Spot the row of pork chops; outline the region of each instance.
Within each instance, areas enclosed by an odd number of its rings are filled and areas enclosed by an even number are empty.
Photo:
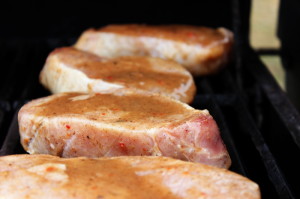
[[[86,30],[74,46],[57,49],[50,54],[40,75],[40,82],[55,95],[34,100],[23,106],[19,113],[19,126],[22,146],[31,154],[48,154],[68,158],[77,162],[76,157],[97,158],[90,160],[106,162],[111,157],[111,163],[117,160],[113,156],[122,156],[120,160],[127,162],[125,170],[116,163],[108,166],[116,169],[114,173],[130,172],[130,185],[116,186],[123,191],[115,195],[111,192],[101,193],[98,198],[132,198],[132,186],[143,186],[136,181],[148,181],[144,191],[166,187],[167,192],[153,198],[260,198],[259,188],[256,184],[245,178],[219,168],[229,168],[231,161],[220,134],[217,124],[207,110],[196,110],[185,103],[192,103],[196,90],[192,75],[204,75],[216,72],[227,62],[232,42],[232,33],[225,29],[213,29],[180,25],[160,26],[132,25],[113,25],[96,30]],[[41,165],[53,165],[53,159],[40,155],[34,155],[35,159],[43,158],[42,164],[32,165],[27,170],[36,172],[33,168],[38,167],[37,173],[50,170]],[[161,171],[156,173],[150,168],[141,174],[134,168],[137,160],[141,168],[153,164]],[[176,160],[182,169],[171,168],[172,176],[165,167],[165,162],[171,162]],[[51,172],[60,172],[61,167],[53,166]],[[60,189],[54,189],[59,192],[64,183],[53,183]],[[174,176],[181,176],[183,171],[187,173],[183,179]],[[68,187],[64,192],[77,191]],[[152,158],[143,158],[139,156],[157,156]],[[141,176],[152,174],[149,179]],[[62,163],[65,172],[67,163]],[[43,187],[47,183],[36,184]],[[104,170],[100,176],[107,175]],[[148,198],[144,195],[138,198]],[[154,178],[163,180],[155,181]]]

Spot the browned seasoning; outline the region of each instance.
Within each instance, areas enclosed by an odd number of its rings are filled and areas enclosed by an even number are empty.
[[[91,54],[87,53],[83,53],[73,48],[69,48],[62,54],[56,53],[62,61],[66,60],[67,66],[81,71],[85,74],[90,78],[97,79],[101,79],[107,82],[119,84],[126,85],[126,87],[136,88],[144,90],[150,90],[154,89],[159,88],[166,91],[172,92],[175,88],[179,88],[181,85],[186,83],[189,77],[185,74],[175,73],[170,74],[169,71],[164,72],[161,70],[154,70],[151,66],[151,64],[147,58],[143,57],[136,57],[132,56],[126,57],[121,57],[113,59],[108,59],[100,58]],[[189,92],[194,92],[191,88]],[[59,48],[58,50],[53,52],[59,52]],[[64,48],[60,49],[63,50]]]
[[[178,103],[173,103],[160,98],[161,97],[144,97],[143,95],[133,94],[125,96],[119,96],[111,94],[91,95],[85,95],[89,98],[82,100],[76,100],[76,97],[86,94],[78,93],[70,93],[72,94],[65,95],[58,97],[51,101],[37,106],[37,114],[50,117],[53,116],[65,114],[77,114],[82,115],[82,113],[98,114],[97,120],[101,120],[107,118],[115,114],[121,112],[116,110],[122,110],[122,116],[117,118],[112,118],[112,120],[127,122],[145,121],[146,118],[154,117],[168,120],[167,119],[173,115],[185,114],[186,110],[187,109]]]

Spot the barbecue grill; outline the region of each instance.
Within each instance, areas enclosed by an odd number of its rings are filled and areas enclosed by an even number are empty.
[[[232,158],[231,170],[247,177],[259,184],[263,198],[300,198],[300,193],[298,181],[300,164],[298,160],[300,152],[300,116],[261,61],[258,56],[249,45],[248,36],[250,1],[230,0],[232,1],[222,1],[173,3],[174,5],[160,5],[149,2],[138,5],[131,5],[127,2],[119,3],[102,2],[98,5],[89,3],[76,4],[75,2],[55,4],[51,2],[24,3],[15,7],[12,2],[2,7],[0,14],[1,21],[0,58],[0,155],[25,153],[20,144],[18,131],[17,114],[20,107],[29,100],[50,94],[38,83],[38,76],[47,56],[54,48],[72,45],[83,30],[90,27],[99,27],[103,25],[114,23],[137,23],[160,24],[176,23],[200,25],[215,27],[223,26],[235,31],[235,45],[232,62],[226,68],[216,75],[195,78],[198,91],[192,106],[198,109],[208,109],[218,123],[224,141]],[[40,25],[39,20],[45,21]]]

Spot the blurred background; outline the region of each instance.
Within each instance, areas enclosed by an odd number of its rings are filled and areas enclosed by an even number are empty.
[[[277,34],[279,11],[280,0],[252,0],[252,6],[250,22],[250,43],[253,48],[259,53],[262,60],[276,79],[282,89],[285,90],[285,72],[282,66],[279,54],[280,43]]]

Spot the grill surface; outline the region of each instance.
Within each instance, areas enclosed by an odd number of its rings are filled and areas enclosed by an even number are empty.
[[[300,198],[300,192],[298,185],[300,163],[298,162],[300,151],[300,117],[257,56],[246,43],[244,30],[241,24],[239,13],[240,9],[237,1],[233,0],[233,26],[236,36],[236,44],[234,60],[228,67],[215,76],[196,78],[197,90],[197,95],[192,106],[198,109],[208,109],[218,123],[224,141],[232,158],[231,170],[246,176],[259,184],[261,189],[262,198]],[[20,144],[17,120],[17,114],[20,107],[29,100],[51,94],[38,83],[38,76],[48,54],[56,47],[72,45],[76,41],[74,37],[64,37],[57,39],[16,39],[0,42],[0,85],[0,155],[25,153]]]

